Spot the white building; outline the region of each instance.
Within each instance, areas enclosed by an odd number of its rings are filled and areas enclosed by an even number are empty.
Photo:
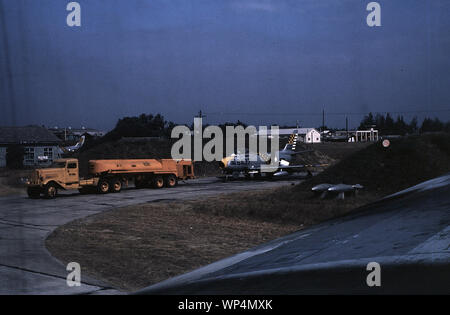
[[[299,128],[299,132],[298,134],[303,138],[303,142],[306,143],[320,143],[321,141],[321,133],[314,128]]]
[[[319,131],[318,131],[314,128],[282,128],[284,129],[279,129],[279,136],[280,138],[290,136],[288,135],[294,134],[298,134],[299,136],[299,140],[305,143],[310,143],[308,144],[317,143],[321,143],[321,135]],[[271,132],[270,128],[268,128],[267,133],[263,130],[262,130],[257,134],[261,135],[265,135],[268,134],[270,138]]]
[[[374,130],[372,127],[370,130],[357,130],[356,132],[355,141],[358,142],[378,141],[379,137],[378,130]]]

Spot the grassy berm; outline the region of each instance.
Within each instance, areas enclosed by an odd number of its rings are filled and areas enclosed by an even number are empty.
[[[269,190],[218,195],[210,198],[191,201],[150,203],[117,209],[72,222],[55,230],[48,238],[46,244],[51,253],[64,262],[76,261],[80,263],[84,273],[107,282],[118,288],[128,291],[135,290],[204,265],[305,227],[358,210],[362,206],[389,194],[450,171],[450,134],[430,134],[393,140],[387,149],[379,143],[372,144],[347,156],[318,175],[297,185],[287,186]],[[314,185],[323,182],[334,183],[362,184],[366,187],[360,195],[343,200],[315,198],[309,189]]]
[[[358,183],[365,186],[367,192],[384,195],[393,193],[427,180],[444,174],[450,171],[450,133],[434,133],[417,136],[411,136],[390,140],[389,147],[383,147],[381,143],[375,143],[343,159],[312,179],[295,188],[298,191],[308,190],[314,185],[321,183],[328,183],[335,184],[339,183],[354,184]]]

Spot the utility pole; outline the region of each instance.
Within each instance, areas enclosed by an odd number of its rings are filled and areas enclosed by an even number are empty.
[[[323,108],[322,115],[322,133],[324,132],[325,126],[325,112]]]
[[[346,116],[346,133],[347,141],[349,141],[349,133],[348,120],[348,116]]]
[[[195,117],[197,118],[201,118],[202,119],[204,117],[206,117],[206,115],[203,115],[202,110],[199,110],[198,114],[199,115]]]
[[[349,134],[348,125],[348,118],[346,115],[346,127],[347,139]]]

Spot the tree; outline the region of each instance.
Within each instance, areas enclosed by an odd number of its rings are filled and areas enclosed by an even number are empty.
[[[450,122],[446,122],[448,123],[445,123],[444,130],[445,132],[450,133]]]
[[[419,129],[418,124],[418,119],[415,115],[407,127],[409,135],[410,134],[414,134],[418,133]]]
[[[380,131],[384,130],[385,128],[385,119],[384,115],[380,114],[377,114],[375,117],[375,122],[376,128]]]
[[[359,128],[357,129],[367,129],[375,125],[375,121],[372,113],[370,112],[369,114],[365,116],[361,122]]]
[[[110,131],[106,136],[105,134],[105,139],[110,140],[117,140],[123,137],[157,137],[170,136],[171,130],[175,124],[172,122],[165,121],[164,117],[162,115],[158,114],[154,116],[151,114],[142,114],[137,117],[125,117],[119,120],[116,125],[114,129]]]
[[[383,130],[387,133],[392,133],[394,129],[394,121],[392,117],[391,117],[389,113],[387,113],[385,119],[385,130]]]
[[[376,127],[381,134],[396,134],[401,135],[410,134],[414,134],[426,132],[439,132],[441,131],[450,132],[450,122],[445,123],[441,122],[438,118],[433,119],[429,118],[425,118],[422,124],[419,129],[418,118],[414,116],[409,124],[405,122],[403,116],[397,116],[395,120],[393,118],[388,112],[385,116],[381,114],[377,114],[373,120]],[[370,112],[369,115],[366,115],[361,122],[359,129],[367,129],[372,119]]]
[[[403,116],[397,116],[397,118],[394,124],[394,132],[397,134],[401,135],[405,135],[408,131],[407,125],[404,121],[404,120]]]
[[[434,119],[434,120],[430,118],[425,118],[420,129],[420,131],[421,133],[426,132],[436,132],[443,131],[444,129],[444,124],[437,118]]]

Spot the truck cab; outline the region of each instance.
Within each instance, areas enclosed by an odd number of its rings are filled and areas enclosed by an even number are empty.
[[[55,197],[58,189],[77,189],[80,187],[79,168],[78,159],[58,159],[48,168],[35,169],[32,173],[31,177],[27,182],[27,192],[30,197],[38,197],[42,193],[47,197]]]

